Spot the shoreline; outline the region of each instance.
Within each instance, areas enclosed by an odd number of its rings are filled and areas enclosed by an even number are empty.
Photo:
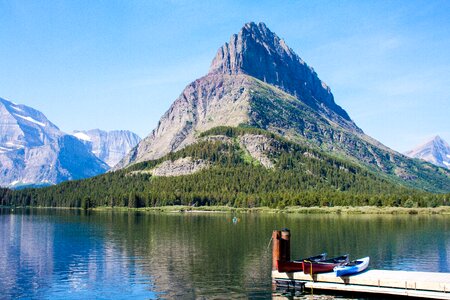
[[[203,214],[218,213],[222,214],[231,213],[280,214],[331,214],[360,215],[364,214],[369,215],[450,215],[450,206],[419,208],[391,207],[361,206],[312,207],[301,207],[297,206],[281,208],[258,207],[252,208],[237,208],[225,206],[202,206],[198,207],[184,206],[171,206],[151,207],[139,208],[117,207],[97,207],[89,209],[91,211],[126,211],[162,213],[174,213]],[[14,207],[0,206],[0,209],[9,209],[13,210],[26,208],[31,209],[54,209],[81,210],[81,208],[59,207]]]

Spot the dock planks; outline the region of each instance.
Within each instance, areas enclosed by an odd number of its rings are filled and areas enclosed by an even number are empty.
[[[290,280],[305,282],[305,288],[311,288],[332,291],[336,291],[396,295],[426,298],[441,299],[450,299],[450,273],[424,272],[396,271],[390,270],[368,270],[368,271],[352,276],[336,277],[334,272],[310,275],[304,274],[303,272],[287,273],[281,273],[277,271],[272,271],[272,276],[273,280],[279,279]]]

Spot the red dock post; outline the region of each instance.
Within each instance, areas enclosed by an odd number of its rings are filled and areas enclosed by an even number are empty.
[[[272,256],[272,270],[278,270],[278,261],[290,261],[290,233],[289,229],[284,229],[280,230],[274,230],[272,234],[272,243],[273,247]]]
[[[279,230],[274,230],[272,234],[272,246],[273,244],[272,251],[272,270],[278,270],[278,260],[280,260],[280,247],[281,231]]]
[[[281,232],[281,237],[280,246],[281,246],[280,260],[285,261],[290,261],[290,230],[286,228],[283,228]]]

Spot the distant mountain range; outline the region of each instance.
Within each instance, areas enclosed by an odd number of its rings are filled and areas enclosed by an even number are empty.
[[[450,148],[449,144],[440,137],[436,136],[430,140],[420,145],[409,151],[405,152],[405,156],[406,155],[413,158],[418,158],[431,163],[438,166],[450,169]]]
[[[62,132],[56,125],[49,121],[43,113],[28,106],[22,105],[0,98],[0,186],[14,187],[27,186],[38,186],[56,184],[68,180],[80,179],[94,176],[103,173],[109,169],[108,163],[112,163],[120,159],[119,156],[130,149],[140,139],[135,135],[129,132],[116,132],[109,134],[117,138],[113,143],[109,138],[103,139],[104,134],[108,137],[108,133],[93,130],[92,137],[93,143],[89,145],[72,135]],[[96,138],[96,133],[103,138]],[[103,159],[107,160],[106,164]]]

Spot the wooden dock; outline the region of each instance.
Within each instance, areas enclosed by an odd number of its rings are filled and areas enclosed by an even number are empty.
[[[272,280],[276,287],[281,287],[289,289],[300,290],[306,289],[327,291],[328,292],[347,292],[363,294],[400,296],[424,298],[437,299],[450,299],[450,273],[426,272],[399,271],[391,270],[370,270],[351,276],[336,277],[334,272],[309,275],[299,272],[286,273],[277,271],[278,261],[290,261],[290,233],[288,229],[284,229],[281,231],[274,231],[272,237],[273,249],[272,260],[273,258]]]
[[[312,276],[303,272],[283,273],[273,270],[272,275],[274,283],[281,281],[290,282],[291,286],[298,285],[302,285],[308,289],[342,292],[351,292],[415,297],[437,299],[450,299],[450,273],[417,272],[401,271],[377,270],[371,270],[355,275],[347,277],[336,277],[333,272],[329,273],[315,274]]]

